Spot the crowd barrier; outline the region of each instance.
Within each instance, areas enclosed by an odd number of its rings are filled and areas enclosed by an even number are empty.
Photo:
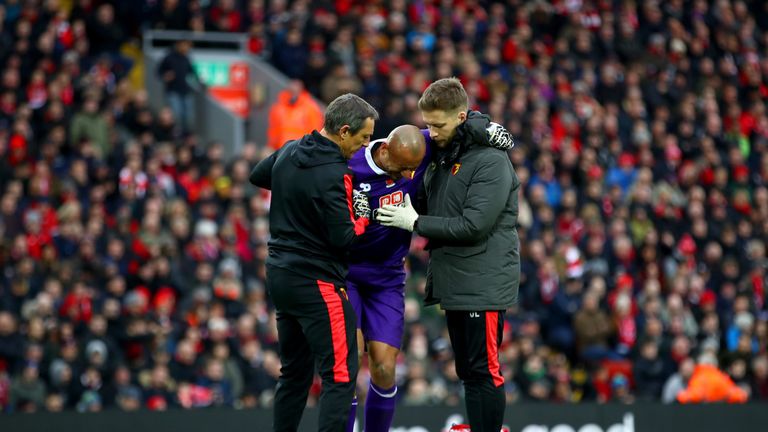
[[[602,405],[592,404],[567,405],[545,404],[519,404],[508,406],[505,415],[505,424],[513,432],[675,432],[685,431],[706,432],[743,432],[768,430],[768,405],[755,403],[743,405],[687,405],[635,404],[631,405],[609,404]],[[130,413],[114,411],[82,414],[73,412],[25,414],[0,414],[0,431],[27,432],[74,432],[87,431],[110,432],[266,432],[271,431],[271,411],[263,409],[243,410],[213,409],[173,410],[165,412],[142,411]],[[463,409],[455,407],[436,406],[432,407],[399,407],[391,432],[444,432],[453,423],[463,422]],[[317,431],[317,409],[306,409],[299,431]]]

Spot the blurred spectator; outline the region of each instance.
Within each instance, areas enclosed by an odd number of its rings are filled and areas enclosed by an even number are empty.
[[[303,41],[303,35],[301,30],[295,26],[279,33],[274,41],[274,47],[272,53],[274,64],[278,69],[290,78],[298,79],[303,76],[308,56],[308,51]]]
[[[234,402],[234,393],[232,384],[225,376],[225,367],[223,362],[216,357],[207,361],[203,375],[198,381],[198,385],[211,391],[211,402],[213,406],[232,406]]]
[[[124,365],[120,365],[116,367],[109,380],[100,392],[103,396],[102,399],[105,407],[110,409],[118,406],[118,395],[127,388],[133,385],[132,374],[130,369]]]
[[[665,379],[669,375],[666,369],[666,365],[659,355],[659,348],[655,342],[650,340],[642,342],[639,347],[640,353],[640,357],[634,362],[634,379],[636,388],[635,393],[639,399],[652,401],[657,400],[661,397]]]
[[[322,111],[311,95],[304,89],[301,81],[291,80],[286,89],[278,93],[276,100],[269,110],[269,124],[267,145],[273,149],[277,150],[285,143],[313,130],[322,130],[323,116]]]
[[[119,390],[116,397],[117,407],[123,411],[135,411],[140,409],[142,404],[142,399],[141,390],[137,386],[129,385]]]
[[[151,14],[151,23],[153,28],[164,30],[184,30],[189,26],[190,20],[190,11],[178,0],[164,0],[156,2]]]
[[[752,382],[751,395],[753,399],[764,400],[768,398],[768,359],[765,355],[761,355],[753,360],[751,367],[753,377],[752,378]]]
[[[244,379],[239,365],[235,359],[230,354],[230,349],[227,343],[216,343],[212,349],[212,359],[217,360],[222,364],[224,369],[223,378],[230,383],[232,397],[236,399],[240,397],[243,391],[244,385]]]
[[[89,16],[87,23],[88,40],[90,41],[91,54],[96,54],[107,53],[114,54],[118,53],[120,46],[124,40],[124,34],[120,22],[115,20],[115,11],[113,6],[109,4],[103,4],[96,9],[94,15]]]
[[[748,394],[734,383],[729,376],[718,369],[716,364],[716,360],[708,355],[704,355],[699,360],[699,364],[695,367],[687,388],[678,394],[677,399],[680,403],[722,402],[735,403],[742,403],[747,400]]]
[[[629,380],[624,374],[615,374],[611,381],[612,400],[620,403],[629,404],[634,403],[635,397],[631,392]]]
[[[237,9],[235,0],[216,0],[210,10],[210,21],[213,25],[214,29],[218,31],[229,32],[240,32],[243,28],[243,15],[241,11]]]
[[[194,91],[199,90],[202,84],[196,74],[189,57],[189,52],[192,47],[191,41],[177,41],[170,52],[162,59],[157,72],[164,85],[166,98],[175,118],[179,119],[181,126],[185,132],[191,131],[195,120]]]
[[[359,79],[350,73],[346,67],[342,64],[335,64],[330,69],[320,84],[320,94],[323,102],[328,103],[337,97],[347,93],[352,93],[359,94],[362,89],[362,85]]]
[[[549,333],[548,342],[558,350],[570,353],[573,347],[575,339],[574,334],[574,317],[579,309],[581,301],[582,281],[578,278],[570,276],[565,281],[564,286],[557,293],[549,308],[546,323]]]
[[[668,404],[676,402],[679,394],[687,388],[694,371],[695,365],[694,359],[686,358],[680,363],[678,371],[671,375],[664,384],[661,400],[663,403]]]
[[[19,362],[24,342],[23,336],[17,330],[17,322],[15,317],[7,311],[0,311],[0,365],[0,369],[13,371],[17,370],[17,362]]]
[[[111,152],[110,134],[109,125],[103,114],[99,112],[99,102],[96,96],[89,96],[83,104],[83,110],[77,113],[73,118],[70,127],[70,142],[84,155],[93,154],[99,159],[104,160]],[[92,146],[92,151],[87,148]]]
[[[145,403],[145,407],[154,411],[161,411],[166,410],[174,404],[175,400],[174,394],[176,383],[171,379],[167,365],[157,364],[143,376],[139,378],[142,386]]]
[[[573,323],[577,347],[582,358],[594,361],[613,357],[610,351],[609,344],[609,338],[613,333],[613,327],[604,311],[599,309],[599,300],[596,294],[592,293],[587,293],[584,298],[584,302],[581,309],[575,314]]]
[[[22,368],[20,373],[11,379],[9,394],[7,403],[11,410],[24,413],[36,412],[44,406],[46,392],[45,385],[39,376],[38,364],[28,363]]]
[[[195,345],[189,340],[180,340],[176,347],[176,352],[170,364],[170,374],[176,381],[181,382],[192,383],[196,381],[199,367]]]

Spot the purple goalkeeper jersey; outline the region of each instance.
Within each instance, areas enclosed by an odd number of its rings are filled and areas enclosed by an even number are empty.
[[[413,179],[402,178],[398,180],[394,180],[385,172],[374,163],[372,151],[385,140],[377,140],[362,148],[353,155],[349,162],[349,166],[354,175],[354,189],[368,195],[372,211],[385,205],[402,203],[406,194],[409,194],[414,205],[426,168],[430,162],[431,152],[431,140],[426,129],[422,131],[427,143],[425,157],[416,170]],[[383,226],[371,219],[371,223],[367,228],[361,239],[357,240],[350,254],[350,264],[356,264],[367,263],[388,266],[397,266],[402,265],[409,250],[411,239],[411,232],[397,228]]]

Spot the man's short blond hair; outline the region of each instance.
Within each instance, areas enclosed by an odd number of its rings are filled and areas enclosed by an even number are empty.
[[[435,111],[439,110],[449,112],[468,111],[468,96],[461,82],[455,77],[439,79],[429,85],[418,102],[418,106],[421,111]]]

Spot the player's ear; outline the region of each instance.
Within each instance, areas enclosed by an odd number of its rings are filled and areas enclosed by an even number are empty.
[[[379,157],[386,160],[388,158],[389,154],[389,149],[388,142],[386,140],[379,142],[377,149],[378,154],[379,152]]]
[[[467,112],[465,111],[459,111],[458,116],[458,118],[460,122],[464,122],[466,120],[467,116]]]

